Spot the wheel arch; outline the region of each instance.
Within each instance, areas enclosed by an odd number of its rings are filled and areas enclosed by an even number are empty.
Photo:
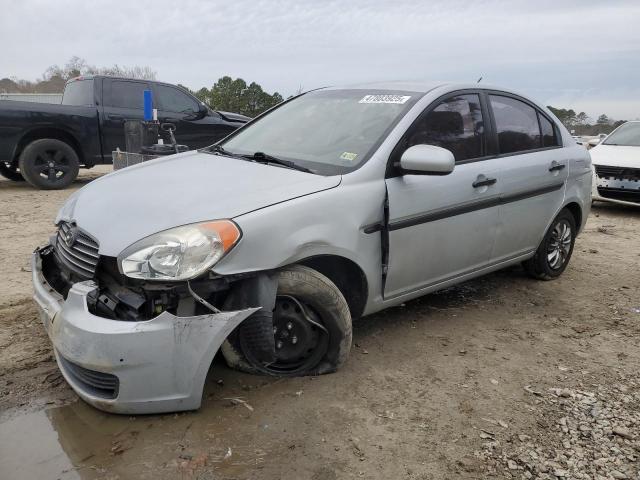
[[[563,207],[563,209],[567,208],[574,218],[576,226],[580,231],[582,223],[583,216],[582,209],[577,202],[570,202]]]
[[[71,134],[63,129],[55,127],[39,127],[28,131],[21,137],[16,146],[12,161],[17,161],[27,145],[36,140],[47,139],[54,139],[62,141],[66,143],[72,148],[73,148],[78,157],[80,165],[85,163],[84,155],[76,138]]]
[[[368,298],[368,284],[366,276],[364,272],[358,264],[351,260],[342,256],[327,254],[322,254],[309,257],[296,261],[295,263],[309,267],[317,271],[331,280],[341,292],[348,304],[352,319],[359,318],[364,311]]]

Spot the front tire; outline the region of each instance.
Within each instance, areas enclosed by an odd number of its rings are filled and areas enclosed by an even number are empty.
[[[9,180],[18,182],[20,181],[24,181],[24,177],[22,175],[19,171],[17,162],[4,161],[0,161],[0,175]]]
[[[533,257],[523,263],[523,265],[528,274],[534,278],[541,280],[552,280],[559,277],[567,267],[573,251],[577,230],[575,219],[569,210],[563,209],[552,222],[542,241]]]
[[[351,316],[348,305],[341,292],[327,277],[308,267],[297,265],[293,265],[279,271],[276,304],[273,315],[274,335],[276,350],[276,360],[268,365],[258,361],[252,354],[242,336],[242,325],[236,329],[222,345],[221,350],[227,364],[231,367],[245,372],[276,376],[294,376],[315,375],[334,372],[346,362],[351,348],[352,336]]]
[[[28,144],[20,155],[19,165],[20,171],[26,180],[34,187],[47,190],[63,189],[69,186],[78,175],[79,167],[79,161],[78,156],[73,148],[65,142],[54,139],[39,139]]]

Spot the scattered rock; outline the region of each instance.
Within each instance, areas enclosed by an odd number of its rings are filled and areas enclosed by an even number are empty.
[[[537,396],[542,396],[542,393],[538,391],[533,390],[531,386],[532,385],[528,385],[524,387],[524,390],[527,391],[527,392]]]
[[[578,479],[587,480],[640,479],[637,462],[640,446],[636,433],[640,427],[640,375],[626,373],[618,375],[618,384],[603,384],[591,383],[571,388],[563,387],[551,388],[545,393],[534,390],[530,385],[524,386],[525,391],[536,396],[528,410],[539,413],[533,426],[541,433],[534,436],[516,432],[498,441],[492,432],[481,430],[480,437],[485,440],[476,456],[483,460],[485,478],[519,478],[545,480],[561,480]],[[501,425],[501,421],[482,418],[489,423]]]
[[[245,407],[250,411],[254,412],[254,408],[244,400],[240,398],[225,398],[225,400],[229,400],[230,401],[232,405],[241,405]]]
[[[485,439],[495,439],[496,434],[488,430],[482,429],[480,429],[480,438]]]
[[[632,439],[633,437],[629,430],[625,428],[621,427],[614,427],[612,430],[613,434],[626,439]]]

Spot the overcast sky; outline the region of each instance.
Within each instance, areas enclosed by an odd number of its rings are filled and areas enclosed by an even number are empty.
[[[640,0],[587,0],[487,1],[359,0],[236,0],[232,1],[160,0],[144,1],[0,0],[0,75],[36,80],[50,64],[63,64],[74,54],[95,65],[148,65],[158,73],[158,79],[194,88],[209,87],[221,76],[228,75],[259,83],[269,92],[278,91],[286,97],[301,88],[306,90],[322,86],[385,80],[427,80],[476,81],[481,75],[484,83],[517,89],[547,104],[587,111],[594,118],[602,112],[618,119],[640,118]]]

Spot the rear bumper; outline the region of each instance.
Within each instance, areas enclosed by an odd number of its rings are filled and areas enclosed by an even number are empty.
[[[178,317],[166,311],[149,321],[133,322],[106,319],[92,314],[88,310],[86,296],[98,286],[92,281],[79,282],[72,286],[65,301],[47,282],[42,274],[39,250],[32,255],[32,271],[35,301],[38,306],[43,324],[51,340],[58,365],[66,381],[83,400],[99,409],[116,413],[156,413],[197,409],[200,405],[205,379],[213,358],[228,334],[258,308],[189,317]]]
[[[640,206],[640,178],[635,182],[627,180],[606,179],[598,176],[594,165],[593,170],[592,195],[592,200],[612,203],[637,207]]]

